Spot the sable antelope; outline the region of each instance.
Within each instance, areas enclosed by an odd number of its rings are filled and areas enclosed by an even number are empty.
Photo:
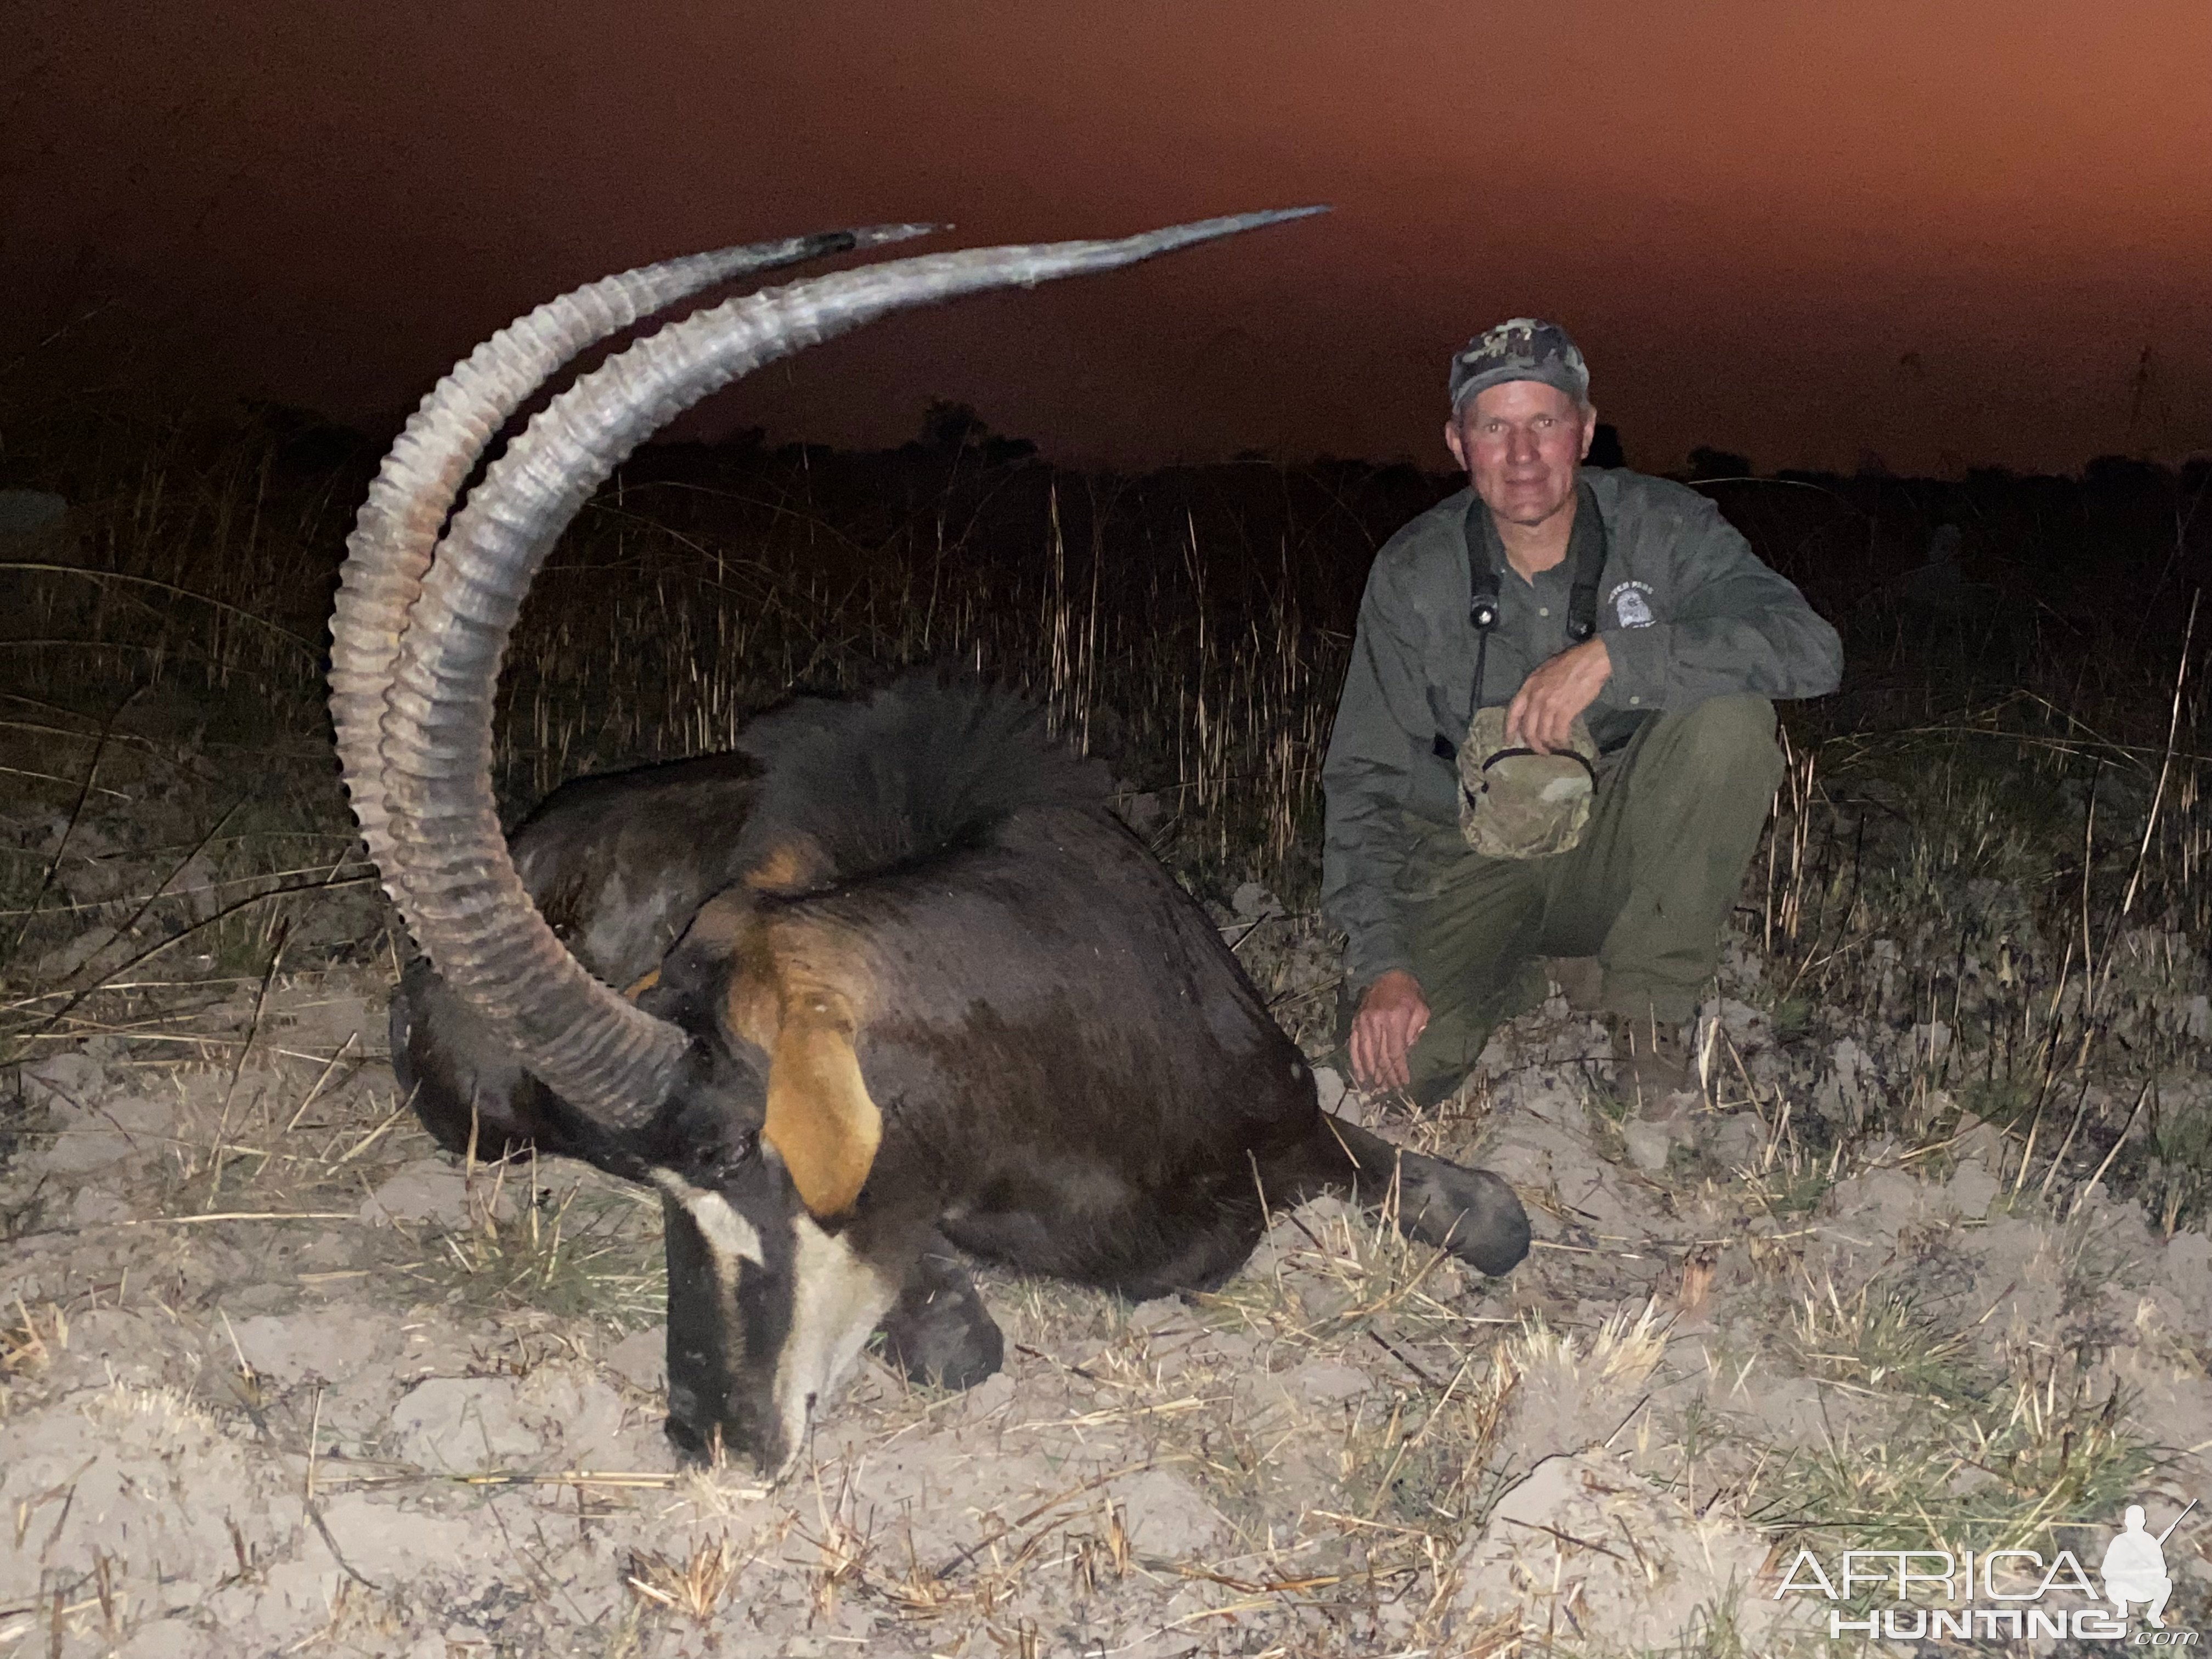
[[[564,1153],[659,1188],[667,1224],[669,1433],[693,1455],[726,1446],[779,1473],[871,1333],[910,1375],[966,1387],[998,1368],[1002,1341],[955,1251],[1143,1297],[1218,1284],[1246,1260],[1274,1206],[1332,1191],[1395,1206],[1401,1229],[1498,1274],[1526,1254],[1526,1214],[1498,1176],[1406,1152],[1318,1109],[1313,1078],[1201,911],[1108,810],[1102,772],[1046,738],[1034,709],[999,692],[913,678],[860,702],[804,698],[750,725],[737,751],[568,785],[506,843],[489,786],[491,700],[501,654],[526,588],[565,524],[624,455],[677,413],[752,368],[892,310],[973,291],[1098,270],[1291,216],[1296,211],[1228,217],[1115,240],[989,249],[881,264],[726,301],[635,343],[555,398],[453,506],[493,434],[545,380],[593,342],[733,275],[916,234],[903,225],[701,254],[608,278],[545,305],[485,343],[428,397],[386,461],[358,519],[333,621],[332,710],[346,781],[368,848],[421,952],[392,1002],[394,1065],[428,1128],[447,1146]]]

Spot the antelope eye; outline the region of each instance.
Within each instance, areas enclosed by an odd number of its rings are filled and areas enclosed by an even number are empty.
[[[748,1130],[703,1150],[699,1161],[704,1173],[711,1176],[729,1175],[754,1158],[757,1152],[759,1136],[757,1130]]]

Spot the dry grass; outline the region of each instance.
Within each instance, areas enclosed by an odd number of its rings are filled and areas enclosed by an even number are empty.
[[[1749,1091],[1773,1131],[1765,1167],[1788,1172],[1776,1194],[1782,1206],[1845,1141],[1893,1135],[1912,1149],[1940,1147],[1978,1120],[1992,1121],[2011,1138],[2010,1188],[2075,1202],[2100,1177],[2142,1188],[2167,1231],[2203,1212],[2204,1159],[2212,1153],[2212,1103],[2166,1080],[2205,1061],[2212,1021],[2199,1011],[2210,981],[2191,941],[2207,936],[2205,857],[2212,833],[2201,789],[2203,685],[2189,678],[2185,665],[2156,707],[2114,702],[2104,732],[2081,712],[2023,692],[1939,726],[1840,736],[1795,755],[1767,848],[1759,944],[1772,957],[1766,994],[1774,1024],[1803,1038],[1848,1036],[1882,1024],[1914,1031],[1911,1073],[1874,1100],[1847,1099],[1841,1137],[1778,1090]]]
[[[1846,1295],[1829,1278],[1802,1293],[1793,1310],[1790,1329],[1805,1372],[1879,1389],[1899,1390],[1947,1402],[1967,1402],[1985,1391],[1972,1364],[1972,1346],[1966,1333],[1945,1329],[1924,1308],[1910,1283],[1887,1276],[1867,1281]]]
[[[1987,1413],[1925,1415],[1886,1425],[1877,1436],[1838,1435],[1818,1449],[1782,1461],[1764,1474],[1753,1496],[1765,1518],[1795,1534],[1850,1541],[1852,1549],[2050,1547],[2056,1527],[2118,1514],[2154,1465],[2155,1452],[2142,1436],[2126,1427],[2114,1401],[2061,1392],[2051,1396],[2030,1379],[2008,1383]]]
[[[2002,1131],[2005,1200],[2022,1216],[2076,1208],[2093,1179],[2140,1194],[2169,1233],[2212,1210],[2212,1093],[2188,1083],[2212,1058],[2203,945],[2212,929],[2203,684],[2184,676],[2150,697],[2061,689],[2052,678],[1823,734],[1794,714],[1789,769],[1751,902],[1760,1011],[1795,1068],[1761,1075],[1730,1041],[1711,1048],[1712,1097],[1756,1110],[1766,1133],[1753,1169],[1718,1188],[1767,1228],[1750,1252],[1779,1288],[1763,1358],[1876,1411],[1808,1453],[1753,1443],[1697,1410],[1639,1419],[1682,1469],[1777,1531],[1875,1544],[2044,1537],[2056,1521],[2111,1512],[2156,1457],[2110,1386],[2049,1358],[1983,1364],[1899,1274],[1804,1278],[1771,1235],[1801,1227],[1868,1158],[1938,1170],[1979,1120]],[[352,490],[287,485],[264,434],[209,448],[183,429],[105,448],[73,493],[87,503],[74,568],[0,571],[15,692],[0,714],[0,775],[45,813],[35,836],[0,848],[0,1057],[37,1057],[99,1038],[133,1060],[132,1084],[185,1098],[157,1157],[159,1218],[186,1231],[353,1211],[373,1181],[424,1147],[401,1103],[361,1083],[368,1048],[295,1047],[266,1018],[333,957],[381,980],[399,949],[359,867],[323,746],[317,640]],[[641,1653],[659,1621],[715,1627],[758,1573],[794,1573],[817,1625],[864,1606],[927,1628],[947,1651],[1049,1652],[1033,1601],[1048,1583],[1080,1602],[1160,1607],[1174,1587],[1213,1597],[1161,1614],[1197,1652],[1274,1640],[1273,1652],[1412,1652],[1431,1646],[1457,1550],[1481,1527],[1534,1401],[1611,1426],[1661,1379],[1668,1333],[1652,1306],[1575,1325],[1580,1279],[1534,1316],[1480,1301],[1455,1263],[1370,1219],[1323,1205],[1282,1224],[1253,1272],[1198,1302],[1194,1320],[1254,1345],[1237,1364],[1183,1365],[1109,1299],[1025,1281],[992,1287],[1009,1334],[1066,1393],[1010,1425],[1018,1446],[1109,1443],[1190,1482],[1240,1530],[1206,1561],[1148,1560],[1123,1506],[1074,1478],[1001,1515],[988,1545],[960,1559],[854,1504],[830,1468],[755,1536],[761,1490],[693,1481],[679,1495],[712,1528],[629,1558],[607,1652]],[[1053,530],[1023,563],[985,557],[926,509],[895,523],[793,498],[743,545],[700,537],[614,486],[571,532],[528,610],[501,692],[499,776],[515,805],[581,770],[711,749],[792,687],[852,687],[908,662],[962,661],[1035,693],[1075,741],[1113,757],[1147,837],[1210,897],[1255,879],[1289,902],[1228,931],[1286,1025],[1318,1047],[1335,987],[1328,938],[1311,916],[1321,759],[1348,640],[1291,569],[1190,533],[1165,550]],[[413,1229],[407,1290],[492,1325],[535,1314],[605,1333],[659,1317],[658,1212],[599,1183],[522,1167],[475,1170],[462,1218]],[[0,1387],[31,1388],[68,1350],[67,1298],[29,1297],[0,1315]],[[1820,1104],[1835,1043],[1907,1033],[1865,1097]],[[887,1389],[872,1419],[888,1440],[957,1417],[958,1399]],[[1743,1651],[1727,1607],[1710,1608],[1673,1650],[1723,1658]],[[1335,1365],[1375,1385],[1336,1401],[1261,1390]],[[1425,1148],[1464,1151],[1484,1130],[1480,1098],[1466,1120],[1410,1126]],[[349,1589],[325,1639],[387,1616]],[[1468,1654],[1516,1651],[1503,1627],[1454,1634]],[[51,951],[83,939],[94,947],[57,973]],[[88,1591],[70,1613],[88,1632],[102,1615]],[[1387,1641],[1359,1617],[1403,1609]]]
[[[666,1291],[659,1207],[653,1195],[566,1164],[542,1170],[533,1158],[470,1169],[463,1224],[429,1227],[422,1237],[426,1255],[404,1270],[449,1300],[496,1312],[533,1308],[561,1319],[589,1320],[620,1332],[646,1328],[662,1318]]]
[[[1516,1385],[1551,1395],[1569,1390],[1620,1393],[1638,1387],[1649,1378],[1664,1354],[1666,1340],[1656,1302],[1632,1316],[1626,1308],[1617,1310],[1587,1334],[1555,1332],[1538,1316],[1527,1319],[1504,1340],[1498,1355],[1499,1369]]]
[[[32,1374],[45,1370],[69,1343],[69,1322],[64,1310],[52,1301],[42,1301],[35,1306],[27,1305],[20,1293],[14,1299],[14,1318],[0,1327],[0,1385],[13,1376]]]
[[[640,1599],[707,1627],[715,1621],[738,1577],[757,1553],[757,1549],[740,1549],[725,1534],[699,1540],[680,1561],[657,1552],[632,1552],[624,1576],[625,1583]]]
[[[1464,1286],[1464,1275],[1446,1251],[1404,1238],[1386,1211],[1370,1216],[1334,1204],[1285,1218],[1293,1246],[1273,1253],[1264,1272],[1241,1276],[1220,1291],[1200,1295],[1198,1305],[1226,1315],[1234,1322],[1310,1352],[1342,1346],[1370,1334],[1395,1335],[1416,1342],[1477,1336],[1480,1332],[1449,1303]]]
[[[1130,556],[1110,498],[1063,501],[1055,481],[1037,555],[1012,568],[951,514],[965,463],[952,462],[945,497],[900,520],[806,497],[749,517],[744,546],[681,525],[684,491],[614,485],[580,518],[543,579],[509,654],[497,762],[511,799],[528,800],[577,770],[714,748],[791,686],[854,686],[903,662],[962,661],[1035,692],[1078,744],[1103,749],[1130,779],[1146,830],[1192,879],[1223,893],[1249,875],[1291,901],[1291,916],[1237,934],[1288,1024],[1322,1042],[1333,984],[1292,947],[1313,929],[1296,909],[1310,894],[1321,757],[1346,640],[1319,617],[1299,562],[1203,542],[1193,518],[1176,543]],[[2023,1183],[2075,1189],[2118,1147],[2106,1179],[2154,1182],[2166,1225],[2180,1225],[2212,1197],[2212,1110],[2160,1098],[2120,1146],[2124,1118],[2081,1088],[2104,1073],[2148,1081],[2203,1047],[2205,1033],[2176,1041],[2170,1011],[2202,989],[2187,951],[2137,949],[2143,933],[2197,936],[2212,916],[2200,875],[2212,837],[2201,779],[2203,685],[2182,672],[2157,696],[2034,685],[1792,744],[1784,793],[1765,854],[1758,934],[1777,1022],[1796,1027],[1812,1007],[1946,1028],[1911,1085],[1848,1133],[1939,1138],[1966,1099],[2011,1103]],[[58,849],[0,857],[0,934],[25,941],[134,927],[206,972],[265,967],[287,931],[356,891],[344,815],[326,776],[265,823],[211,789],[191,836],[118,857],[94,836],[105,789],[131,793],[174,758],[97,690],[148,683],[167,701],[200,699],[216,724],[246,690],[264,744],[276,731],[319,732],[313,643],[352,487],[328,476],[305,486],[283,468],[286,428],[46,433],[83,507],[71,558],[3,576],[30,601],[16,655],[46,684],[93,693],[88,708],[21,706],[16,724],[40,726],[52,799],[69,823]],[[1808,1138],[1816,1159],[1833,1137],[1773,1098],[1769,1164]],[[53,1019],[52,999],[0,1012],[0,1038]],[[121,964],[94,953],[83,973],[114,977]]]

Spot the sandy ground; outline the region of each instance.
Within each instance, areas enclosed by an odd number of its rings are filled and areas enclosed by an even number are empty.
[[[963,1397],[920,1393],[867,1360],[786,1486],[764,1491],[748,1470],[678,1473],[662,1437],[656,1208],[576,1165],[469,1171],[434,1151],[397,1100],[383,1054],[384,972],[359,968],[139,994],[128,1029],[49,1049],[14,1077],[0,1195],[6,1310],[0,1317],[0,1655],[830,1655],[1449,1654],[1821,1651],[1826,1607],[1771,1595],[1784,1524],[1861,1493],[1871,1516],[1902,1462],[1942,1451],[1947,1392],[1966,1388],[2072,1435],[2082,1466],[2099,1432],[2157,1450],[2107,1464],[2157,1525],[2212,1486],[2212,1240],[2153,1235],[2135,1207],[2093,1196],[2070,1220],[2001,1186],[1992,1131],[1924,1156],[1874,1157],[1792,1208],[1773,1170],[1755,1177],[1791,1065],[1746,1005],[1716,1006],[1747,1066],[1739,1094],[1656,1126],[1601,1111],[1603,1038],[1558,1000],[1499,1038],[1475,1098],[1443,1122],[1380,1127],[1500,1168],[1531,1201],[1541,1243],[1510,1279],[1486,1283],[1329,1203],[1282,1218],[1246,1274],[1216,1297],[1137,1305],[1002,1274],[984,1287],[1010,1338],[1007,1370]],[[2203,1607],[2210,1523],[2172,1542],[2179,1613]],[[2115,1492],[2090,1482],[2065,1520],[2116,1528]],[[2018,1427],[1982,1461],[2001,1476],[2045,1445]],[[1942,1488],[1973,1489],[1972,1457]]]

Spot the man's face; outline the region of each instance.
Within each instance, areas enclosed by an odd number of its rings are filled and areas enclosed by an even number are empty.
[[[1566,507],[1573,499],[1579,465],[1589,447],[1596,425],[1595,410],[1578,404],[1570,394],[1543,382],[1520,380],[1490,386],[1462,404],[1445,432],[1447,444],[1480,497],[1498,520],[1533,528]]]

